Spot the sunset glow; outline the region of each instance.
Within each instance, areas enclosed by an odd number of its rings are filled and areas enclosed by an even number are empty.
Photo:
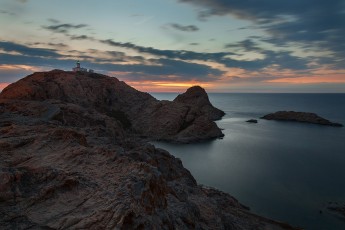
[[[212,83],[194,82],[153,82],[147,81],[137,82],[133,82],[127,81],[126,83],[135,88],[141,91],[148,92],[183,92],[188,88],[193,86],[198,85],[204,88],[212,88],[213,84]]]
[[[82,3],[77,1],[13,0],[0,0],[1,5],[0,18],[1,33],[0,40],[0,81],[2,85],[16,81],[33,72],[56,69],[71,70],[79,59],[83,67],[93,69],[99,73],[115,77],[141,90],[153,92],[173,91],[180,92],[193,85],[198,84],[213,92],[223,92],[244,91],[259,92],[268,90],[272,92],[281,92],[283,83],[284,92],[293,92],[296,87],[317,92],[345,92],[345,49],[344,45],[345,23],[344,4],[337,0],[328,3],[314,2],[310,0],[295,1],[291,3],[283,2],[279,4],[269,1],[264,2],[208,0],[198,2],[193,0],[177,0],[160,2],[149,0],[144,2],[131,0],[124,2],[106,0],[97,5],[97,12],[94,11],[96,2],[88,1]],[[75,9],[83,9],[77,15]],[[304,8],[305,12],[295,10]]]

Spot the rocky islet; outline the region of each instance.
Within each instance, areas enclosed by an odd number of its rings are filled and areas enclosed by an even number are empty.
[[[268,114],[260,118],[263,119],[269,120],[286,121],[291,121],[307,123],[322,125],[327,126],[342,127],[343,125],[339,123],[335,123],[321,117],[314,113],[303,112],[287,111],[279,111],[277,112]]]

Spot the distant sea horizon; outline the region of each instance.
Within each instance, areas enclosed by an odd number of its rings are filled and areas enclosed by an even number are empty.
[[[152,142],[156,147],[163,148],[182,160],[184,166],[189,170],[196,179],[198,183],[217,188],[232,195],[245,205],[250,207],[254,213],[299,227],[306,229],[345,229],[345,221],[326,208],[332,204],[345,205],[345,127],[340,128],[293,122],[266,121],[258,118],[266,114],[282,110],[308,112],[313,112],[333,122],[345,124],[345,93],[239,93],[208,93],[212,104],[226,113],[223,119],[216,122],[219,127],[223,129],[224,138],[202,143],[190,144],[185,145],[160,142]],[[150,93],[159,100],[173,100],[179,93]],[[258,124],[246,123],[247,119],[258,119]]]

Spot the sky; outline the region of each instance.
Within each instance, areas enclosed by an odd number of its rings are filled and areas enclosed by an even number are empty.
[[[90,68],[100,73],[115,77],[140,90],[150,92],[182,92],[192,85],[200,85],[210,92],[326,93],[345,93],[345,0],[200,0],[82,0],[0,0],[0,91],[8,85],[34,72],[56,69],[71,70],[79,59],[83,68]]]

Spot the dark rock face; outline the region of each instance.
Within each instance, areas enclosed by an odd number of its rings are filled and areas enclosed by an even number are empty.
[[[255,119],[249,119],[251,120],[247,120],[246,122],[251,123],[257,123],[259,122]]]
[[[198,108],[199,109],[201,113],[206,114],[210,120],[218,120],[222,118],[225,114],[224,112],[212,106],[212,105],[209,100],[208,96],[205,90],[199,86],[194,86],[190,88],[183,94],[178,95],[174,100],[174,102],[184,103],[190,105],[194,109]]]
[[[54,71],[54,74],[62,75],[68,79],[47,77],[51,81],[38,77],[28,78],[17,84],[13,84],[1,94],[0,105],[0,221],[1,229],[292,229],[289,225],[276,222],[250,213],[248,209],[231,196],[215,189],[199,186],[188,170],[184,168],[180,160],[161,149],[157,149],[131,133],[132,128],[126,128],[122,121],[124,113],[133,126],[136,122],[132,117],[131,111],[147,110],[151,106],[159,111],[161,107],[168,105],[157,101],[149,95],[141,93],[116,80],[97,75],[90,75],[82,80],[65,72]],[[143,102],[148,107],[133,108],[120,106],[127,103],[132,104]],[[189,107],[182,103],[169,103],[177,107],[171,114]],[[191,128],[178,133],[188,136],[188,131],[195,135],[193,128],[198,123],[192,122]],[[203,116],[198,116],[200,124],[207,125],[209,120]],[[68,84],[75,83],[74,87],[58,85],[64,81]],[[124,91],[133,93],[120,97],[116,96]],[[90,80],[97,77],[103,81],[99,84]],[[106,85],[115,83],[119,91]],[[120,107],[106,107],[109,103]],[[112,88],[114,93],[108,93]]]
[[[95,108],[98,112],[102,113],[119,121],[125,129],[134,134],[151,139],[172,141],[179,142],[189,142],[205,140],[224,136],[213,120],[220,119],[225,114],[221,110],[217,109],[212,106],[204,89],[200,87],[193,87],[187,90],[187,92],[177,97],[173,102],[157,100],[147,93],[140,92],[115,78],[95,73],[81,73],[67,72],[58,70],[47,72],[35,73],[5,88],[1,94],[0,98],[6,99],[29,100],[41,101],[52,99],[74,104],[87,108]],[[62,114],[56,116],[62,117]]]
[[[322,125],[338,127],[342,127],[343,125],[342,124],[330,122],[330,121],[321,117],[320,117],[314,113],[299,112],[291,111],[278,111],[278,112],[265,115],[266,116],[261,117],[261,119],[272,120],[289,121],[293,121],[309,123]]]

